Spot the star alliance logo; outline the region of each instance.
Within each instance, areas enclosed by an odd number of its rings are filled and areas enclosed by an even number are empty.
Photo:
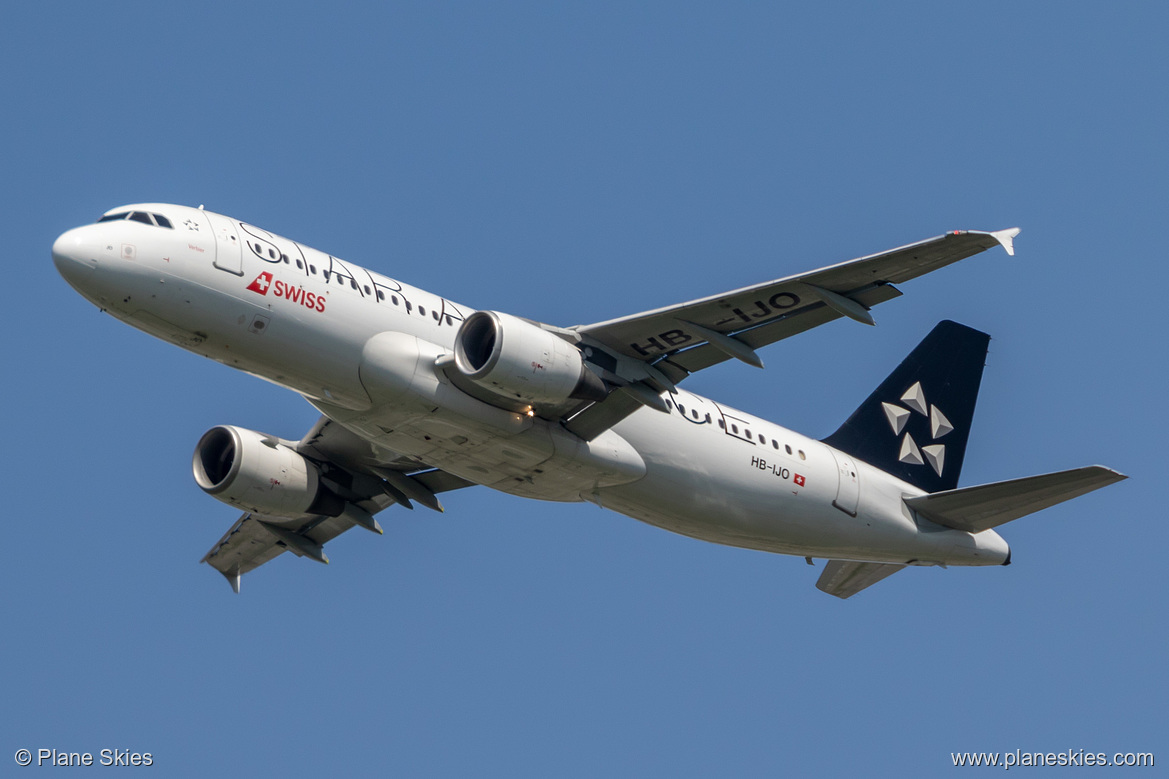
[[[954,430],[951,423],[937,407],[928,405],[920,382],[915,382],[900,398],[909,409],[893,404],[882,402],[887,419],[895,435],[902,435],[911,416],[916,413],[929,418],[931,438],[936,441]],[[902,438],[898,458],[900,462],[912,465],[923,465],[927,461],[936,473],[941,476],[944,468],[945,458],[945,448],[944,444],[933,443],[920,447],[909,433],[905,432]]]

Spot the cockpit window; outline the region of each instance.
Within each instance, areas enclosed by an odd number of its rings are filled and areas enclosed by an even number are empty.
[[[173,229],[173,224],[168,218],[160,214],[134,211],[136,212],[118,212],[100,217],[98,221],[100,223],[104,222],[121,221],[127,219],[151,226],[160,226],[169,229]]]

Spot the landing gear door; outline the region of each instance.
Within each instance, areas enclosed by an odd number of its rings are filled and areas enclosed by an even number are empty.
[[[203,212],[211,224],[216,244],[215,267],[238,276],[243,276],[242,261],[242,247],[234,223],[229,219],[223,216],[209,212]]]
[[[859,481],[857,467],[851,458],[842,452],[829,448],[837,464],[838,476],[838,493],[833,505],[851,516],[856,516],[859,500]]]

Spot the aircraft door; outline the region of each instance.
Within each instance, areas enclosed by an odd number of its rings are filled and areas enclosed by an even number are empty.
[[[833,505],[851,516],[856,516],[859,499],[859,483],[858,470],[852,459],[847,455],[837,450],[828,448],[836,462],[838,473],[838,492]]]
[[[205,211],[205,215],[211,223],[216,245],[215,267],[238,276],[243,276],[242,261],[242,247],[234,223],[226,217]]]

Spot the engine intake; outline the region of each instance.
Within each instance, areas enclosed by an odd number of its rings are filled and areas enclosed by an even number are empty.
[[[583,357],[576,347],[554,334],[514,316],[492,311],[479,311],[467,318],[456,335],[455,360],[459,372],[477,385],[502,396],[533,404],[559,404],[571,399],[600,400],[607,396],[607,390],[600,378],[585,366]]]
[[[321,484],[319,471],[316,465],[274,438],[252,430],[231,426],[217,426],[206,432],[195,447],[192,464],[194,477],[200,488],[220,501],[246,511],[277,517],[297,517],[314,514],[339,515],[344,508],[344,501]]]

